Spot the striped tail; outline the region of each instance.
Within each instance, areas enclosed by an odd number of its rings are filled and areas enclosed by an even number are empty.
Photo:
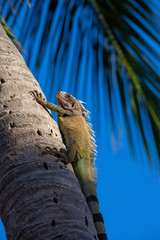
[[[81,186],[82,191],[86,198],[86,200],[93,216],[93,220],[96,228],[99,240],[107,240],[107,237],[104,223],[103,218],[100,212],[100,209],[97,197],[96,189],[94,180],[90,163],[86,158],[78,160],[75,165],[73,162],[73,166],[77,177]]]
[[[101,213],[100,213],[98,200],[96,195],[91,195],[87,197],[86,198],[87,202],[90,209],[93,215],[93,219],[98,235],[99,240],[107,240],[107,237],[104,223],[103,218]]]

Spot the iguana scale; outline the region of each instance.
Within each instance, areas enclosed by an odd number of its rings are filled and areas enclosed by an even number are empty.
[[[67,93],[59,91],[56,96],[59,106],[48,102],[42,99],[42,95],[35,91],[31,92],[38,103],[47,108],[58,113],[58,122],[60,129],[61,133],[62,133],[67,150],[66,154],[62,153],[59,153],[64,159],[67,163],[72,163],[75,173],[79,181],[82,191],[86,198],[89,207],[93,216],[94,223],[98,234],[99,240],[107,240],[106,232],[102,216],[100,212],[95,183],[94,159],[95,153],[95,145],[93,140],[92,131],[87,121],[88,117],[88,112],[81,103],[82,102],[78,100],[71,95]]]

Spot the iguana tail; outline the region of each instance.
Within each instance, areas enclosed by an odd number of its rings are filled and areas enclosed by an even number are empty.
[[[107,237],[105,227],[103,220],[102,214],[101,214],[99,205],[97,197],[96,189],[92,172],[92,169],[90,163],[87,159],[81,159],[74,163],[73,165],[75,172],[81,186],[82,191],[85,196],[89,207],[93,216],[93,220],[97,231],[99,240],[107,240]]]

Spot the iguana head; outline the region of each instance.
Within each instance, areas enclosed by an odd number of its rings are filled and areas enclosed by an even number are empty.
[[[70,113],[67,115],[83,115],[83,108],[84,108],[82,104],[81,104],[79,100],[78,100],[70,94],[69,94],[65,92],[59,91],[56,95],[58,103],[63,109],[67,110],[66,112]]]

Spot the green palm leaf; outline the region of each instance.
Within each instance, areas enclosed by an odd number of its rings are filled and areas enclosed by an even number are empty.
[[[74,95],[82,89],[84,100],[93,90],[94,94],[92,98],[93,105],[97,100],[97,116],[101,117],[100,109],[106,112],[106,119],[109,118],[115,138],[120,138],[121,132],[119,126],[121,115],[119,108],[123,110],[123,117],[125,122],[126,132],[133,154],[135,150],[135,142],[132,118],[134,119],[134,125],[141,134],[146,151],[150,160],[155,160],[151,149],[151,145],[156,144],[158,153],[160,157],[160,113],[159,109],[160,105],[160,69],[159,65],[160,59],[159,28],[160,24],[157,10],[160,6],[159,1],[139,1],[125,0],[119,1],[99,0],[77,1],[73,0],[69,1],[46,1],[43,5],[41,1],[34,1],[33,7],[29,8],[19,1],[13,1],[14,9],[14,14],[7,1],[3,0],[1,6],[1,10],[5,9],[5,20],[8,21],[13,30],[17,24],[19,29],[17,35],[24,47],[27,41],[27,52],[30,57],[26,60],[30,66],[36,66],[36,75],[40,74],[42,70],[43,60],[47,58],[48,64],[45,73],[46,82],[44,87],[50,96],[53,96],[60,87],[70,91]],[[87,79],[92,79],[92,90],[84,81]],[[24,16],[22,22],[18,22],[19,17],[23,11]],[[104,76],[104,81],[99,80],[100,74]],[[59,83],[56,82],[57,73],[59,78]],[[34,41],[36,44],[36,51],[34,51]]]
[[[145,103],[151,120],[153,132],[155,137],[155,140],[159,154],[160,155],[159,141],[160,137],[160,110],[159,112],[160,105],[160,67],[159,69],[160,56],[156,46],[160,49],[158,36],[160,30],[158,24],[155,24],[155,19],[158,18],[156,11],[156,6],[153,5],[151,1],[133,1],[125,0],[120,2],[118,1],[100,1],[92,0],[91,2],[99,16],[105,31],[106,35],[111,41],[117,52],[117,57],[121,59],[127,70],[131,81],[133,90],[130,98],[134,115],[139,125],[145,146],[149,155],[149,149],[147,143],[146,137],[144,132],[142,119],[140,115],[141,109],[141,101]],[[126,118],[126,126],[128,126],[127,121],[127,115]],[[121,96],[123,93],[121,90]],[[129,137],[129,138],[131,142],[131,137]],[[125,105],[125,101],[123,101]]]

